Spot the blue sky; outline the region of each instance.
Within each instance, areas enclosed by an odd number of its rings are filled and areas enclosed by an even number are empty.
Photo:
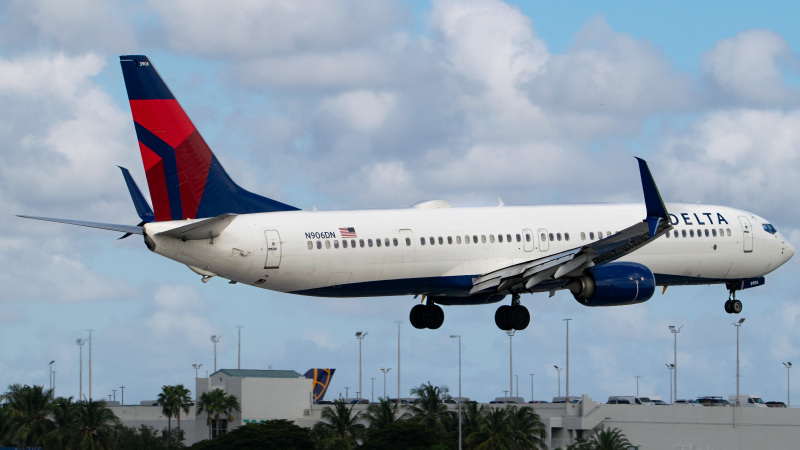
[[[337,368],[329,396],[354,392],[358,383],[358,330],[370,332],[363,343],[365,397],[375,376],[376,394],[382,394],[382,367],[392,367],[386,388],[397,392],[397,322],[401,323],[402,392],[427,381],[457,389],[457,345],[451,334],[463,336],[463,395],[487,402],[508,389],[508,336],[493,325],[496,305],[446,308],[446,322],[439,331],[415,330],[406,322],[413,298],[316,300],[214,281],[204,284],[186,268],[151,254],[136,237],[118,241],[113,233],[22,221],[16,213],[134,224],[138,221],[116,165],[128,167],[143,188],[145,181],[118,63],[121,54],[148,54],[230,174],[246,188],[304,209],[401,208],[425,199],[442,198],[457,206],[511,204],[641,201],[634,156],[646,156],[665,200],[732,205],[768,218],[797,246],[800,241],[797,202],[800,137],[800,33],[793,25],[799,6],[765,1],[756,8],[743,2],[635,4],[586,2],[491,1],[383,2],[329,1],[204,3],[82,0],[68,5],[41,0],[5,2],[0,8],[0,132],[0,223],[5,231],[0,245],[3,291],[0,302],[0,383],[48,384],[48,361],[55,360],[57,393],[78,396],[78,339],[94,328],[93,387],[95,398],[126,385],[126,403],[155,398],[162,385],[182,383],[193,388],[194,363],[214,366],[210,335],[223,335],[218,347],[219,367],[236,367],[236,325],[242,325],[242,367],[284,369]],[[530,327],[514,336],[514,371],[520,378],[519,394],[529,399],[532,372],[537,400],[555,397],[558,380],[554,365],[565,365],[565,318],[570,318],[570,393],[585,393],[598,400],[634,392],[638,374],[641,393],[669,397],[667,362],[672,362],[673,340],[667,325],[685,325],[678,339],[679,396],[727,395],[735,391],[735,317],[723,313],[724,287],[673,287],[638,306],[596,309],[581,306],[565,293],[522,297],[534,317]],[[785,401],[786,373],[780,362],[797,360],[800,310],[793,287],[799,263],[792,261],[768,277],[766,286],[740,293],[747,321],[741,328],[742,391]]]

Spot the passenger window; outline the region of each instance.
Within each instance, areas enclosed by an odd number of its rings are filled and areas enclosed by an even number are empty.
[[[551,242],[555,240],[554,238],[554,234],[553,233],[549,233],[549,239]]]
[[[481,243],[486,243],[486,237],[485,235],[481,235]]]
[[[717,231],[716,229],[712,229],[712,235],[713,237],[717,237]]]
[[[467,235],[465,235],[464,238],[466,244],[469,244],[470,242],[470,237]]]
[[[586,236],[585,232],[581,232],[581,240],[586,240]]]
[[[312,250],[313,248],[313,242],[309,240],[307,244],[309,250]]]
[[[705,237],[709,237],[709,230],[707,229],[704,230]]]
[[[393,238],[393,246],[397,247],[399,244],[398,240],[397,238]]]
[[[594,232],[590,232],[589,234],[589,238],[590,240],[594,240],[595,239],[594,236]]]
[[[452,236],[448,236],[447,239],[448,244],[453,244],[453,240]]]
[[[502,234],[498,234],[497,239],[498,237],[498,242],[501,243],[503,242],[503,236]]]
[[[489,237],[489,241],[490,243],[494,243],[495,241],[494,235],[490,234]]]
[[[424,237],[420,237],[421,246],[422,244],[424,247],[425,243],[425,239]]]
[[[689,230],[689,235],[690,237],[694,237],[694,230],[692,229]]]
[[[542,242],[547,241],[547,238],[545,233],[541,233],[540,238],[540,239]]]
[[[405,239],[406,243],[407,246],[411,246],[411,238],[406,237],[408,238]]]
[[[385,248],[390,246],[389,238],[385,238],[384,241]],[[396,246],[397,244],[397,240],[396,238],[394,239],[395,245]]]
[[[457,244],[461,244],[462,243],[462,239],[460,235],[456,236],[456,242]]]
[[[506,235],[507,241],[507,242],[511,243],[512,241],[511,235],[509,234]]]
[[[338,249],[339,247],[339,242],[338,240],[334,240],[333,243],[334,244],[334,248]]]
[[[361,248],[364,248],[365,246],[365,241],[363,239],[359,239],[359,244]]]
[[[725,230],[727,230],[727,236],[731,236],[731,229],[729,228]]]
[[[671,233],[669,232],[668,231],[665,235],[666,238],[669,238]]]
[[[321,249],[322,248],[322,244],[321,241],[317,241],[316,243],[317,249]]]
[[[373,245],[373,241],[372,239],[368,239],[367,241],[368,247],[372,247]]]
[[[473,235],[473,243],[477,243],[476,244],[478,243],[478,239],[477,235]]]
[[[377,247],[381,247],[381,239],[376,239],[376,245]]]
[[[686,230],[684,229],[680,231],[682,232],[681,233],[682,237],[686,238],[687,236]]]
[[[443,244],[443,237],[439,236],[438,238],[438,242],[440,245]]]
[[[556,235],[557,239],[557,241],[561,241],[562,235],[561,237],[561,233],[557,233]]]
[[[356,241],[355,239],[351,239],[351,246],[352,248],[356,248]]]
[[[565,241],[569,241],[570,237],[569,239],[569,233],[565,233]]]
[[[348,242],[347,240],[343,240],[342,243],[343,248],[348,248]]]
[[[613,234],[609,231],[606,232],[606,237],[609,237]]]
[[[526,242],[531,242],[532,238],[530,233],[525,233],[525,238]]]
[[[521,236],[520,234],[516,234],[516,242],[521,242]]]
[[[329,240],[326,240],[325,243],[326,249],[330,249],[331,248],[331,244]]]
[[[431,245],[435,245],[435,238],[430,236],[429,241]]]

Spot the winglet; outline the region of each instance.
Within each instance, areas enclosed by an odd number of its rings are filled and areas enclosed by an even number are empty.
[[[669,216],[651,173],[645,160],[636,157],[639,165],[641,179],[645,201],[647,214],[647,220],[651,237],[655,235],[656,231],[661,220],[669,221]]]
[[[133,179],[128,169],[118,166],[122,172],[124,178],[138,215],[144,223],[150,223],[155,221],[155,216],[152,209]]]

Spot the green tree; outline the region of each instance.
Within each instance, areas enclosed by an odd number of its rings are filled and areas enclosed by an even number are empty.
[[[427,426],[438,433],[445,433],[447,430],[444,423],[445,417],[452,414],[448,409],[444,402],[448,397],[448,388],[435,386],[434,387],[430,382],[411,389],[411,394],[417,397],[409,407],[408,417],[413,421],[420,423]]]
[[[401,419],[388,424],[381,432],[369,434],[361,448],[365,450],[411,450],[434,449],[445,449],[450,447],[445,445],[443,435],[438,433],[421,423]]]
[[[231,394],[226,396],[223,401],[223,411],[226,417],[228,424],[234,420],[233,412],[241,412],[241,407],[237,397]]]
[[[219,437],[213,441],[207,440],[199,442],[189,448],[196,450],[234,450],[249,449],[272,450],[294,449],[299,450],[313,450],[314,446],[308,428],[302,428],[287,420],[271,420],[260,423],[249,423]]]
[[[166,450],[169,448],[167,443],[152,427],[142,424],[138,429],[134,427],[127,427],[120,424],[115,427],[115,448],[127,450]]]
[[[49,417],[53,409],[53,405],[50,390],[46,390],[41,386],[32,386],[15,384],[10,386],[2,398],[10,409],[6,442],[19,447],[34,447],[43,445],[43,437],[56,428],[56,424]]]
[[[175,411],[178,424],[178,429],[181,430],[180,420],[181,422],[181,411],[188,414],[190,410],[190,406],[192,402],[191,397],[191,391],[180,384],[174,387],[174,393],[176,407]]]
[[[509,428],[512,430],[517,448],[531,449],[546,449],[546,428],[539,415],[535,413],[531,407],[525,406],[520,407],[512,406],[507,411],[507,419],[509,423]]]
[[[207,424],[209,428],[209,439],[213,438],[212,431],[212,418],[215,418],[218,432],[219,432],[220,422],[220,415],[224,413],[225,401],[226,396],[223,390],[217,388],[207,392],[205,392],[199,396],[196,411],[196,416],[204,412],[207,414]]]
[[[68,447],[71,448],[101,450],[113,449],[116,438],[115,431],[115,427],[120,423],[118,419],[102,400],[88,400],[90,401],[79,402],[74,424],[75,428],[74,432],[70,437]]]
[[[514,432],[510,427],[510,422],[508,418],[509,413],[507,408],[490,408],[485,410],[477,430],[472,432],[466,437],[465,442],[468,446],[479,450],[488,449],[510,449],[516,447],[516,441]]]
[[[371,403],[367,408],[363,417],[366,421],[368,425],[368,433],[372,434],[383,431],[387,426],[393,423],[397,420],[397,406],[395,402],[393,402],[386,398],[380,398],[378,403]]]
[[[479,404],[475,401],[471,401],[462,405],[462,430],[463,436],[469,436],[471,433],[479,430],[480,426],[483,422],[483,417],[486,411],[487,407]]]
[[[358,423],[360,412],[352,414],[353,405],[349,405],[341,400],[335,400],[332,407],[326,406],[321,413],[322,420],[313,426],[313,430],[323,441],[332,438],[350,446],[355,446],[365,433],[365,425]]]
[[[74,426],[79,407],[78,403],[73,402],[73,397],[63,398],[65,397],[58,397],[53,401],[51,417],[56,427],[44,436],[44,442],[47,447],[58,448],[63,448],[69,440],[71,434],[74,430]]]
[[[601,427],[600,429],[596,430],[594,435],[588,440],[591,450],[626,450],[632,445],[619,428],[609,428]]]
[[[190,391],[181,384],[174,386],[170,386],[166,385],[162,386],[162,391],[158,396],[157,402],[162,408],[162,412],[168,419],[168,433],[171,433],[171,420],[173,416],[177,416],[178,424],[178,428],[180,428],[180,414],[182,410],[188,414],[189,410],[189,405],[191,401],[190,395]]]

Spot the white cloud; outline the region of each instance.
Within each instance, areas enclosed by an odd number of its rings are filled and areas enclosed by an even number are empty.
[[[758,106],[770,106],[797,105],[800,100],[800,91],[797,86],[787,85],[784,81],[784,73],[800,74],[800,59],[785,39],[777,33],[767,30],[746,30],[734,37],[717,42],[703,57],[703,65],[708,75],[717,88],[732,101],[747,105]]]
[[[338,118],[340,122],[359,132],[366,133],[378,131],[391,113],[396,101],[393,94],[385,92],[375,92],[363,90],[347,92],[332,98],[323,99],[320,106],[320,112],[329,116]]]

